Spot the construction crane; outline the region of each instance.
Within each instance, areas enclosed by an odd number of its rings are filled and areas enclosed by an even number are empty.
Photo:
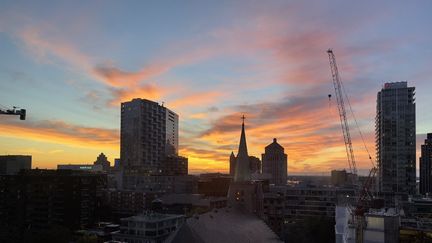
[[[344,138],[345,145],[349,166],[356,179],[357,177],[357,170],[351,139],[344,99],[344,93],[347,100],[348,106],[356,124],[366,150],[369,156],[372,166],[368,176],[363,184],[362,189],[358,192],[358,182],[355,178],[354,187],[355,185],[355,194],[358,196],[354,211],[352,213],[353,218],[355,218],[357,242],[362,242],[362,234],[364,223],[364,214],[366,210],[373,198],[373,196],[370,191],[371,186],[375,177],[377,170],[368,150],[351,106],[347,95],[344,91],[342,82],[338,70],[335,56],[332,50],[328,49],[327,51],[329,59],[334,87],[336,95],[337,102],[340,120]],[[329,94],[329,99],[332,97]]]
[[[14,106],[13,109],[1,109],[0,107],[0,115],[18,115],[20,116],[20,120],[25,120],[26,116],[26,110],[24,109],[16,109],[19,108]]]
[[[367,153],[372,164],[372,169],[371,169],[367,178],[359,194],[357,208],[363,207],[365,202],[372,197],[372,196],[369,190],[373,182],[373,180],[377,172],[377,170],[367,147],[364,140],[363,135],[360,130],[357,121],[353,112],[347,95],[343,88],[343,86],[338,70],[335,56],[332,50],[331,49],[327,50],[327,54],[328,53],[331,70],[337,101],[338,107],[342,130],[343,132],[348,161],[351,171],[357,177],[357,171],[355,159],[353,151],[349,127],[347,119],[347,113],[345,108],[344,93],[347,100],[348,106],[356,124],[363,142],[363,144]],[[332,97],[329,95],[329,99]]]
[[[342,88],[342,85],[338,70],[336,63],[336,59],[334,54],[332,50],[328,49],[327,53],[328,53],[330,63],[331,71],[337,102],[342,131],[343,133],[346,151],[349,167],[352,174],[357,175],[357,171],[355,159],[351,139],[350,132],[347,119],[345,106]],[[329,94],[329,98],[331,97]]]

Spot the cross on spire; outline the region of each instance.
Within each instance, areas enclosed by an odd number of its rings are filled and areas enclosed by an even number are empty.
[[[244,115],[241,117],[242,120],[243,125],[245,120],[246,119]]]

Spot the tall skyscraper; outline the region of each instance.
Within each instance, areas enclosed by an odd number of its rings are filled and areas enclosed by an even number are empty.
[[[388,192],[416,194],[416,121],[415,108],[414,87],[408,87],[407,82],[395,82],[393,83],[385,83],[384,87],[377,93],[376,134],[376,141],[377,159],[379,171],[379,190],[382,192]]]
[[[431,194],[432,190],[432,133],[428,133],[424,143],[421,147],[420,168],[420,194],[426,195],[424,194],[428,193]]]
[[[133,99],[132,101],[121,103],[121,116],[120,157],[121,165],[125,168],[130,168],[137,169],[154,173],[160,169],[162,161],[168,156],[178,154],[178,115],[165,107],[155,102],[144,99]]]
[[[284,153],[284,148],[278,143],[276,138],[274,138],[272,143],[265,147],[265,152],[262,156],[263,173],[271,174],[270,184],[281,185],[285,185],[287,182],[287,165],[288,159],[287,154]]]

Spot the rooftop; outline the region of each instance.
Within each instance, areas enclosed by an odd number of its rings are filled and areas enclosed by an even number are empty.
[[[226,243],[259,242],[282,242],[274,232],[265,224],[263,220],[252,214],[245,213],[232,208],[223,208],[189,218],[174,237],[172,242],[222,242]]]

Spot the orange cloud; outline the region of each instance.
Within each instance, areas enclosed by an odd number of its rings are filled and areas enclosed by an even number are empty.
[[[154,77],[166,72],[169,68],[168,66],[160,65],[151,65],[144,67],[141,71],[133,72],[125,71],[111,65],[105,66],[99,65],[93,69],[94,73],[98,76],[108,84],[115,87],[130,86],[138,86],[140,81],[147,80]]]
[[[289,172],[302,173],[306,167],[309,170],[327,172],[333,169],[349,168],[346,158],[344,143],[336,110],[330,111],[325,98],[311,96],[307,91],[304,96],[290,97],[278,103],[261,103],[235,107],[238,112],[230,113],[214,121],[208,130],[196,137],[205,143],[200,147],[207,147],[208,151],[202,151],[193,155],[199,158],[206,159],[213,157],[215,161],[224,164],[227,171],[229,155],[232,149],[236,152],[240,130],[240,114],[246,114],[246,129],[249,151],[251,155],[260,156],[264,151],[264,147],[271,142],[273,137],[277,137],[279,142],[283,145],[289,157]],[[372,166],[357,131],[351,126],[351,134],[359,171],[366,171]],[[367,145],[372,156],[374,152],[374,141],[373,130],[363,131]],[[373,127],[373,124],[368,124],[368,127]],[[193,148],[193,143],[187,145]]]
[[[193,94],[189,94],[171,102],[168,104],[170,108],[175,109],[179,109],[181,108],[190,106],[191,107],[197,107],[215,103],[217,99],[223,96],[222,92],[212,91],[206,92],[208,91],[204,92],[201,92]]]
[[[115,88],[111,89],[112,95],[113,93],[113,98],[109,100],[109,105],[116,107],[117,106],[122,102],[129,101],[133,99],[134,98],[143,98],[151,100],[157,100],[161,97],[162,91],[155,86],[150,84],[146,84],[144,85],[139,86],[132,88]]]
[[[88,127],[71,124],[61,121],[27,121],[24,123],[17,122],[8,119],[0,122],[0,136],[13,137],[46,142],[64,144],[77,147],[89,147],[87,146],[114,149],[112,148],[118,149],[119,143],[119,131],[116,129],[108,129]]]

